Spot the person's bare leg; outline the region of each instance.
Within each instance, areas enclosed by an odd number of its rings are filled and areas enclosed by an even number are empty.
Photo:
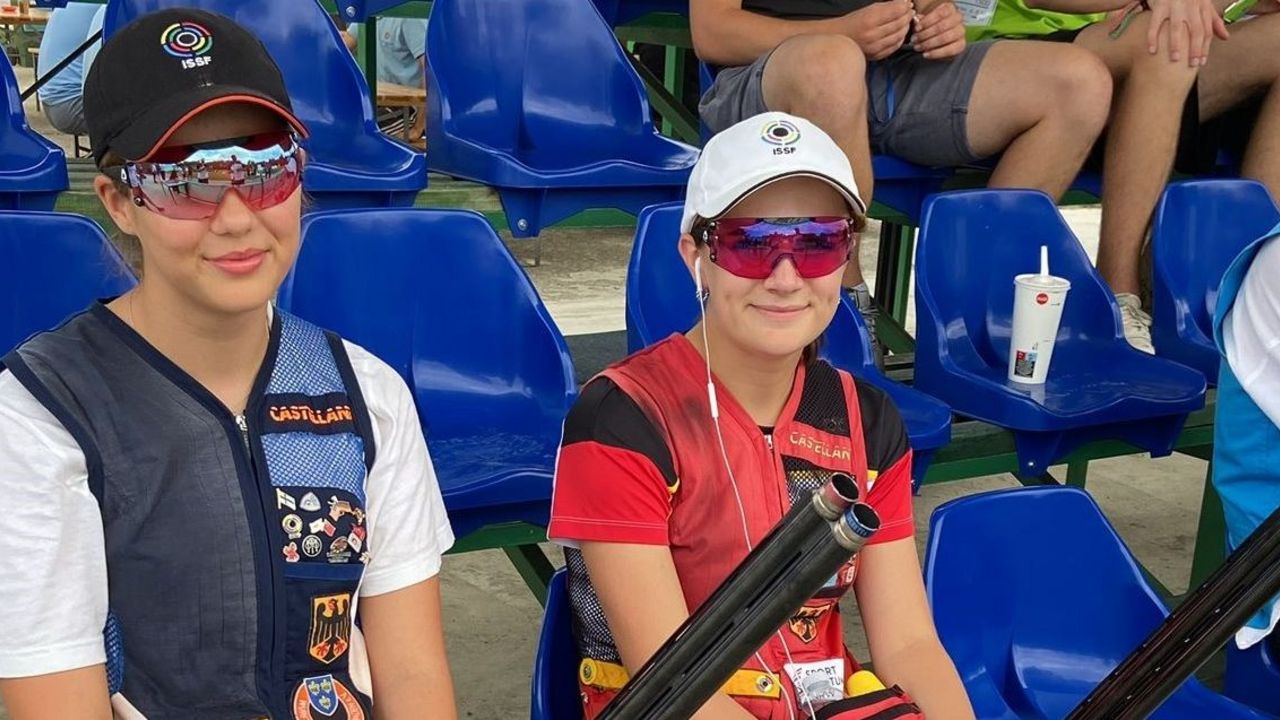
[[[1110,38],[1110,22],[1097,23],[1080,32],[1075,44],[1094,53],[1107,65],[1117,84],[1104,156],[1100,244],[1096,268],[1115,294],[1138,294],[1140,287],[1140,258],[1148,223],[1168,178],[1174,162],[1184,103],[1198,71],[1184,61],[1174,62],[1168,59],[1167,34],[1162,35],[1158,52],[1150,54],[1146,41],[1149,12],[1137,15],[1120,38]],[[1220,43],[1215,45],[1209,57],[1219,62]]]
[[[856,43],[847,37],[836,35],[801,35],[787,40],[775,49],[766,66],[762,79],[762,89],[766,107],[806,118],[829,134],[847,155],[863,199],[869,206],[872,196],[873,182],[867,123],[866,60]],[[842,282],[845,287],[856,287],[864,283],[855,244]]]
[[[1243,160],[1242,175],[1258,180],[1266,185],[1274,198],[1280,198],[1280,84],[1280,21],[1280,15],[1269,14],[1230,26],[1230,40],[1214,42],[1210,54],[1210,61],[1200,72],[1199,105],[1202,122],[1214,118],[1245,100],[1265,93],[1265,98],[1256,119]]]
[[[1037,41],[1011,40],[994,43],[982,64],[969,103],[967,133],[972,151],[981,158],[1004,152],[989,182],[989,187],[1032,188],[1042,190],[1056,199],[1064,193],[1077,174],[1106,121],[1111,95],[1111,78],[1105,67],[1091,53],[1067,44]]]

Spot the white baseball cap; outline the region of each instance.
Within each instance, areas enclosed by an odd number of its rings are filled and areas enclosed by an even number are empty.
[[[751,117],[728,128],[708,141],[690,175],[681,225],[681,233],[690,233],[695,217],[713,219],[727,211],[748,195],[766,185],[788,177],[807,176],[824,180],[840,192],[857,215],[866,216],[866,205],[860,197],[850,164],[845,154],[827,134],[808,120],[781,112],[768,112]]]

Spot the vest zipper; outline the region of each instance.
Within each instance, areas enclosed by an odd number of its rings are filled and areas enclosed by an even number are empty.
[[[256,470],[254,467],[254,461],[250,443],[249,432],[246,418],[244,414],[235,415],[235,421],[241,433],[242,440],[250,462],[251,470],[255,470],[254,474],[256,475]]]
[[[763,435],[767,446],[771,453],[774,449],[774,445],[773,440],[772,433],[768,433]]]
[[[255,490],[260,494],[256,501],[262,504],[259,472],[251,442],[250,433],[246,414],[234,414],[234,420],[239,430],[248,464],[248,468]],[[271,578],[269,584],[271,591],[270,603],[275,613],[276,603],[274,569],[276,561],[271,544],[271,526],[267,516],[268,504],[263,504],[264,537],[267,545],[266,569]],[[273,621],[271,635],[267,638],[269,657],[267,665],[271,670],[271,677],[276,676],[274,671],[277,655],[275,623]],[[263,698],[268,709],[273,707],[274,697]],[[261,675],[261,667],[257,674]]]

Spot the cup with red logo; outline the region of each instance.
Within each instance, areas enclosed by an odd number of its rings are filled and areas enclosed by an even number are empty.
[[[1014,279],[1014,299],[1008,374],[1008,379],[1013,382],[1035,385],[1043,384],[1047,376],[1070,282],[1064,278],[1049,274],[1048,247],[1041,246],[1041,268],[1039,273],[1019,274]]]

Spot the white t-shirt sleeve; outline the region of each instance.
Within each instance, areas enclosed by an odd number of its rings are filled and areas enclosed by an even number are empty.
[[[0,498],[6,508],[4,532],[0,532],[0,629],[0,678],[30,677],[105,663],[103,632],[108,608],[108,588],[102,522],[98,503],[89,490],[85,455],[68,431],[8,371],[0,373]]]
[[[366,483],[370,557],[361,585],[361,596],[373,596],[401,589],[433,577],[439,572],[442,554],[452,546],[454,538],[446,513],[438,483],[427,449],[412,396],[404,382],[392,368],[359,346],[344,343],[371,417],[376,447],[374,464]]]
[[[1245,391],[1274,424],[1280,427],[1280,287],[1274,280],[1280,276],[1280,238],[1265,243],[1259,250],[1246,274],[1234,303],[1223,323],[1223,344],[1228,363]]]

